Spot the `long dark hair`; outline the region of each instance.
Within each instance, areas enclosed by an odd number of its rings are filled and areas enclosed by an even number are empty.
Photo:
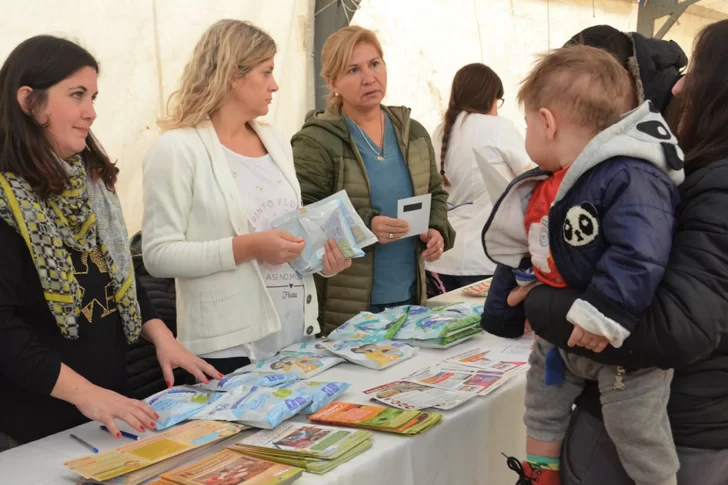
[[[453,126],[460,112],[487,114],[492,111],[494,103],[504,95],[503,84],[498,75],[489,67],[480,63],[473,63],[465,66],[458,70],[454,78],[448,108],[444,116],[444,122],[442,138],[442,146],[440,155],[441,161],[441,168],[440,173],[446,186],[450,185],[445,168],[445,159]]]
[[[677,129],[679,141],[686,155],[686,169],[692,171],[728,157],[728,70],[725,65],[725,61],[728,57],[728,19],[711,24],[703,29],[698,36],[694,47],[691,66],[685,80],[685,84],[680,95],[675,98],[677,102],[676,117],[672,120]]]
[[[48,89],[87,66],[99,71],[98,63],[90,53],[71,41],[51,36],[44,35],[30,38],[18,45],[10,54],[0,70],[0,172],[11,172],[25,179],[36,193],[43,197],[61,193],[67,184],[67,175],[45,134],[45,127],[37,122],[32,113],[45,105],[48,100]],[[102,179],[108,188],[112,191],[119,171],[111,162],[90,131],[82,155],[88,172],[94,180]],[[17,99],[17,92],[23,85],[33,89],[28,100],[31,114],[26,114]]]

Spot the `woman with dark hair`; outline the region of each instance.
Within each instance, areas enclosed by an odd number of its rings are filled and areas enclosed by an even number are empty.
[[[456,74],[453,80],[449,104],[442,123],[433,133],[433,143],[439,170],[448,194],[448,219],[458,235],[453,248],[443,254],[439,260],[427,263],[426,268],[430,273],[436,273],[446,292],[481,280],[493,274],[496,266],[482,253],[481,228],[477,221],[487,220],[494,203],[486,187],[487,178],[497,176],[494,172],[482,169],[492,168],[507,182],[529,167],[530,161],[525,151],[524,140],[511,121],[498,115],[498,109],[503,103],[504,90],[500,77],[489,67],[478,62],[462,67]],[[492,167],[479,167],[486,162]]]
[[[676,42],[658,39],[648,38],[636,32],[624,33],[608,25],[596,25],[583,30],[571,38],[565,45],[587,45],[605,50],[613,54],[625,69],[629,71],[635,82],[638,105],[649,99],[664,114],[672,98],[671,89],[680,78],[683,70],[687,65],[688,59],[681,47]]]
[[[707,26],[697,37],[690,70],[672,89],[677,104],[673,110],[678,137],[686,155],[686,180],[680,187],[681,201],[670,260],[653,302],[632,334],[619,349],[608,347],[601,353],[567,345],[573,326],[566,321],[566,312],[580,295],[577,291],[538,286],[527,295],[526,313],[533,329],[542,337],[563,349],[580,354],[607,365],[624,365],[627,371],[655,366],[675,369],[668,411],[681,465],[677,480],[680,485],[721,485],[728,481],[728,339],[721,338],[728,330],[728,214],[728,137],[724,130],[728,123],[728,73],[723,62],[728,55],[728,20]],[[601,421],[598,387],[590,385],[579,399],[562,452],[562,480],[564,484],[616,485],[631,484]],[[521,289],[508,302],[515,305],[524,295]]]
[[[0,450],[37,439],[83,423],[87,418],[103,422],[116,437],[120,436],[113,419],[118,419],[141,431],[154,426],[155,413],[144,403],[123,397],[126,384],[126,345],[142,336],[156,345],[158,359],[170,386],[173,368],[181,367],[204,380],[204,373],[217,377],[219,373],[182,347],[157,315],[142,287],[136,284],[121,207],[114,190],[118,171],[89,130],[96,117],[93,104],[97,94],[98,63],[86,50],[69,41],[51,36],[36,36],[15,47],[0,70],[0,248],[0,389]]]

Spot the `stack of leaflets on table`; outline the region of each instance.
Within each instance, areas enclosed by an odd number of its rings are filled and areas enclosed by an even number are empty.
[[[233,445],[240,440],[240,436],[233,436],[222,440],[206,445],[194,449],[152,465],[103,482],[99,482],[99,485],[140,485],[168,471],[182,467]],[[91,481],[86,481],[85,484],[94,484],[97,482]]]
[[[365,339],[331,341],[323,344],[329,351],[342,357],[348,361],[365,367],[378,370],[387,368],[403,361],[415,355],[418,351],[418,347],[413,347],[408,344],[385,340],[379,340],[375,337],[363,338]]]
[[[414,435],[419,434],[429,429],[441,421],[443,414],[409,410],[405,410],[360,404],[341,402],[336,401],[307,418],[311,421],[324,424],[362,428],[406,435]]]
[[[468,392],[483,396],[492,392],[506,382],[514,373],[505,374],[500,372],[479,370],[474,368],[455,364],[450,364],[446,362],[422,369],[404,379],[409,382],[451,391]]]
[[[231,423],[223,423],[211,421],[193,421],[181,425],[147,438],[127,444],[116,449],[106,451],[63,463],[66,467],[82,476],[86,482],[101,483],[130,474],[207,445],[218,442],[239,433],[245,427]],[[114,483],[126,483],[122,479]]]
[[[504,361],[499,359],[504,358],[503,354],[496,354],[493,350],[473,349],[468,351],[446,359],[446,364],[452,364],[494,373],[505,374],[515,372],[524,372],[527,368],[527,357],[523,358],[513,354],[505,358],[513,358],[513,361]]]
[[[344,361],[341,357],[336,356],[304,352],[283,352],[276,355],[241,368],[239,371],[256,371],[283,374],[288,373],[293,374],[301,379],[308,379]]]
[[[371,399],[400,409],[411,410],[419,410],[429,408],[434,408],[444,410],[450,410],[477,396],[477,394],[466,392],[444,390],[416,383],[404,381],[396,381],[364,391],[365,395],[371,396]]]
[[[163,474],[160,480],[153,482],[159,485],[288,485],[302,476],[302,469],[246,455],[231,449],[226,449],[192,465]]]
[[[483,305],[465,303],[451,305],[429,309],[423,307],[411,306],[408,311],[408,317],[395,336],[395,340],[403,340],[412,345],[427,348],[450,348],[482,332],[480,322],[483,309]],[[397,312],[398,308],[382,312],[386,314],[391,311]]]
[[[492,283],[492,277],[482,281],[478,282],[467,286],[461,289],[461,293],[471,297],[486,298],[489,290]]]
[[[396,335],[400,328],[405,322],[408,316],[407,306],[403,307],[397,307],[390,309],[385,313],[375,314],[367,312],[362,312],[355,316],[332,331],[328,337],[331,340],[354,340],[359,339],[365,336],[370,336],[382,340],[390,340]]]
[[[345,463],[372,447],[372,432],[360,430],[348,430],[311,424],[287,423],[274,430],[259,432],[237,443],[232,449],[253,456],[273,461],[303,468],[310,473],[319,474],[324,474]]]

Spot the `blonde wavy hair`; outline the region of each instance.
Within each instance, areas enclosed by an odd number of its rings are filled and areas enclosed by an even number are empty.
[[[335,81],[339,76],[345,72],[354,48],[361,43],[368,43],[375,47],[380,57],[383,59],[383,49],[376,35],[373,31],[357,26],[348,26],[341,29],[328,37],[322,49],[322,65],[321,76],[328,81]],[[340,108],[343,101],[340,96],[336,96],[332,89],[329,87],[328,103],[329,107],[333,107]]]
[[[173,93],[168,100],[166,116],[158,121],[158,125],[165,130],[194,126],[208,119],[226,100],[231,92],[231,81],[241,78],[257,65],[273,57],[276,53],[276,44],[269,35],[249,22],[226,19],[217,22],[208,28],[196,45],[191,59],[185,66],[178,90]]]

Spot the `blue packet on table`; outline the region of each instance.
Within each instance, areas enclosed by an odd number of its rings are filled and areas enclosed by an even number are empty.
[[[328,349],[350,362],[369,368],[378,370],[387,368],[411,357],[415,355],[419,349],[403,343],[386,340],[379,340],[373,336],[368,339],[333,341],[325,344]]]
[[[311,403],[312,399],[311,395],[298,390],[260,387],[252,387],[248,388],[238,388],[234,391],[226,393],[212,405],[207,407],[194,415],[194,419],[232,421],[241,423],[248,426],[265,429],[273,429],[282,422],[292,417]]]
[[[249,365],[241,370],[252,370],[273,373],[288,373],[293,374],[302,379],[308,379],[342,362],[343,358],[336,356],[303,352],[283,352],[276,355]]]
[[[328,338],[332,340],[357,340],[363,338],[362,336],[369,336],[374,337],[380,340],[388,340],[393,338],[405,322],[408,316],[407,307],[397,307],[384,312],[377,314],[367,312],[362,312],[347,321],[334,330],[329,334]]]
[[[224,376],[221,380],[212,380],[207,384],[198,384],[197,387],[214,391],[229,391],[242,386],[255,387],[272,387],[298,380],[297,375],[289,374],[266,373],[251,371],[239,371]]]
[[[298,381],[281,386],[281,389],[287,389],[293,392],[299,391],[303,393],[311,396],[312,400],[311,404],[305,408],[299,411],[299,414],[312,414],[323,408],[335,400],[350,387],[350,383],[340,382],[326,382],[304,381]]]
[[[279,353],[311,353],[315,354],[335,356],[335,354],[329,352],[323,345],[329,339],[308,339],[296,343],[282,349]]]
[[[222,396],[221,394],[207,390],[186,386],[177,386],[159,392],[143,400],[160,416],[156,422],[156,430],[160,431],[175,425],[186,420],[210,404],[214,402]]]

